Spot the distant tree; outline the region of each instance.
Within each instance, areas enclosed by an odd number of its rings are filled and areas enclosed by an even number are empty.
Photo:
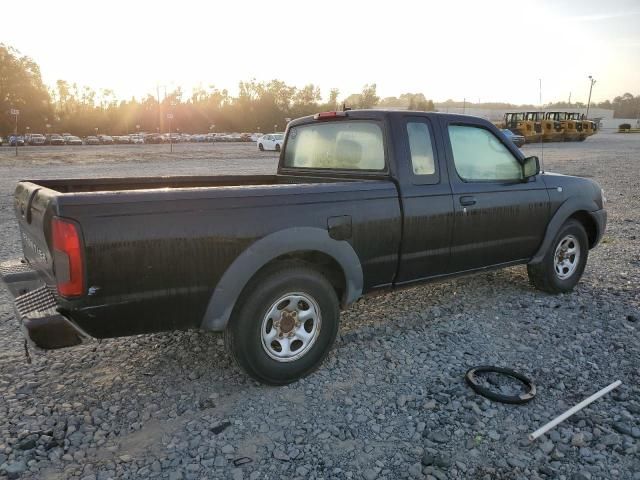
[[[329,99],[328,104],[327,102],[328,110],[332,111],[337,109],[338,105],[338,101],[339,91],[337,88],[334,88],[330,90]]]
[[[50,94],[42,81],[39,66],[30,58],[22,55],[17,50],[0,43],[0,132],[13,132],[15,122],[13,117],[8,114],[12,108],[20,110],[19,127],[22,133],[25,126],[30,126],[31,131],[42,131],[49,118],[53,116]]]
[[[350,108],[360,108],[361,99],[361,95],[359,94],[351,94],[344,99],[342,103],[345,107]]]
[[[360,95],[359,103],[358,107],[362,109],[369,109],[375,107],[380,102],[380,97],[377,96],[376,91],[377,87],[375,83],[371,84],[368,84],[364,86]]]

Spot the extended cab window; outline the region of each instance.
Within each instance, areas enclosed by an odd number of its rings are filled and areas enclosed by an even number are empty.
[[[522,169],[518,160],[494,134],[488,130],[479,127],[460,125],[450,125],[448,129],[456,170],[461,178],[466,181],[513,181],[522,179]]]
[[[316,123],[297,126],[290,129],[285,151],[284,166],[320,169],[374,170],[383,170],[385,166],[385,159],[382,129],[375,123],[366,121],[334,121],[336,122]]]
[[[417,175],[431,175],[435,173],[435,164],[430,132],[427,124],[423,122],[407,122],[407,128],[413,173]]]

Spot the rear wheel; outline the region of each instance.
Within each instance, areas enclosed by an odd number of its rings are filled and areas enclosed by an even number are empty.
[[[228,351],[243,370],[249,375],[260,382],[273,385],[281,385],[293,382],[313,372],[322,362],[328,353],[337,335],[339,320],[338,299],[332,286],[325,277],[315,270],[302,264],[287,263],[270,267],[249,283],[239,300],[225,332],[225,343]]]
[[[260,143],[258,146],[258,147],[260,151],[264,151],[264,147],[263,144]]]
[[[275,147],[275,151],[277,152],[281,151],[279,150],[281,149],[279,144],[276,144]]]
[[[529,279],[536,288],[551,293],[564,293],[572,290],[581,278],[588,258],[588,237],[582,224],[576,220],[572,219],[564,224],[556,236],[551,246],[541,263],[527,266]]]

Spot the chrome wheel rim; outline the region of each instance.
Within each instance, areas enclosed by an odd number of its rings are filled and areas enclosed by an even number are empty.
[[[314,345],[318,337],[321,327],[321,316],[319,307],[315,299],[306,293],[295,292],[283,295],[270,306],[263,318],[261,326],[261,338],[264,351],[271,358],[279,362],[290,362],[298,359],[305,355]]]
[[[556,247],[554,255],[554,267],[557,277],[562,280],[568,279],[576,270],[580,260],[580,245],[576,237],[572,235],[568,235],[563,237]]]

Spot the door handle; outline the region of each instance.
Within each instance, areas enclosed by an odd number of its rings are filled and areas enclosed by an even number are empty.
[[[461,196],[460,199],[460,204],[463,206],[469,206],[474,205],[476,204],[476,200],[474,197],[470,196]]]

